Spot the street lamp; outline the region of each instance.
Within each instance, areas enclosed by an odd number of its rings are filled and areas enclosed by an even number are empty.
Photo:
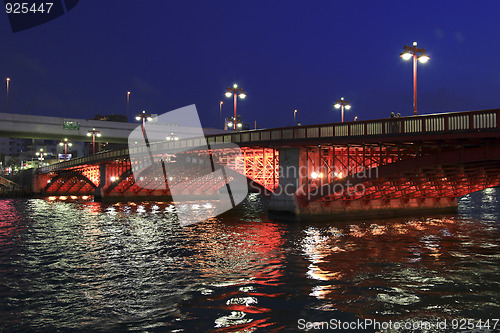
[[[129,120],[129,112],[130,100],[130,96],[131,92],[129,90],[127,93],[127,123]]]
[[[220,108],[220,126],[222,129],[222,107],[223,101],[221,101],[219,102]]]
[[[348,110],[352,107],[351,106],[348,101],[344,100],[344,97],[341,97],[341,99],[336,101],[336,104],[333,106],[337,109],[341,108],[341,121],[344,122],[344,107],[347,111]]]
[[[64,152],[65,150],[64,159],[65,160],[69,159],[67,157],[67,149],[68,145],[70,148],[72,145],[72,143],[66,138],[59,143],[60,146],[64,146]]]
[[[244,99],[246,96],[243,89],[239,88],[238,88],[237,84],[233,84],[233,88],[228,87],[226,90],[225,96],[229,98],[229,97],[234,96],[234,118],[232,119],[236,120],[237,118],[237,96],[241,98],[242,99]]]
[[[6,80],[6,88],[7,86],[6,95],[6,113],[8,113],[9,101],[9,87],[11,79],[7,77]]]
[[[94,154],[96,153],[95,148],[95,137],[101,137],[101,133],[94,128],[93,129],[88,131],[87,136],[92,136],[93,142],[93,148],[92,153]]]
[[[43,162],[45,158],[46,155],[47,157],[47,153],[45,152],[43,152],[43,148],[40,148],[40,151],[35,153],[35,154],[38,158],[40,162],[40,165],[43,166]]]
[[[426,63],[430,58],[426,53],[425,49],[417,47],[417,42],[413,42],[413,46],[404,45],[404,49],[405,51],[399,55],[404,59],[402,60],[409,60],[413,57],[413,80],[414,100],[413,104],[414,108],[414,115],[417,116],[417,59],[422,63]],[[420,53],[422,55],[417,55]]]
[[[138,113],[135,118],[137,121],[141,121],[142,118],[142,127],[144,139],[146,140],[145,129],[145,124],[146,120],[149,121],[150,121],[153,119],[151,114],[147,113],[145,112],[147,111],[142,111],[142,113]]]
[[[294,120],[293,126],[296,126],[296,114],[298,111],[299,110],[294,110],[293,116]]]
[[[238,130],[242,129],[243,125],[240,119],[238,118],[234,119],[233,117],[228,118],[230,119],[226,119],[226,124],[227,128],[233,128],[235,131]]]
[[[179,137],[172,132],[171,131],[170,136],[169,134],[166,138],[167,141],[178,141],[179,139]]]

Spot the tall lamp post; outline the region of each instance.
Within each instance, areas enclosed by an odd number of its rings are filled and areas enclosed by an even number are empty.
[[[6,113],[8,113],[9,103],[9,87],[11,79],[7,77],[6,80]]]
[[[222,107],[223,101],[221,101],[219,102],[220,110],[220,127],[223,128],[222,123]]]
[[[430,58],[426,53],[425,49],[417,47],[417,42],[415,41],[412,46],[405,45],[403,50],[406,50],[399,55],[404,59],[402,60],[409,60],[413,58],[413,89],[414,97],[413,95],[414,103],[413,101],[414,111],[414,115],[417,116],[417,59],[422,63],[426,63]]]
[[[137,121],[141,121],[142,119],[142,128],[144,139],[146,140],[145,128],[145,124],[146,120],[149,121],[153,120],[152,119],[152,115],[148,113],[145,112],[147,111],[142,111],[142,113],[138,113],[135,118]]]
[[[71,141],[67,141],[69,140],[66,138],[59,143],[60,146],[64,146],[64,152],[65,150],[64,158],[65,162],[67,159],[67,149],[68,145],[70,148],[72,145]]]
[[[226,90],[225,96],[229,98],[229,97],[234,96],[234,116],[233,121],[236,122],[237,120],[237,97],[239,97],[243,100],[246,96],[243,89],[239,88],[238,88],[237,84],[233,84],[233,88],[228,87]],[[236,130],[236,126],[234,126],[234,130]]]
[[[130,96],[131,92],[129,91],[127,91],[127,122],[129,121],[129,117],[130,101]]]
[[[344,97],[341,97],[341,99],[336,101],[336,104],[333,106],[337,109],[341,108],[341,121],[344,122],[344,107],[347,111],[348,110],[352,107],[351,106],[348,101],[344,100]]]
[[[296,124],[296,113],[299,111],[295,109],[293,115],[293,117],[294,121],[293,126],[296,126],[297,122]]]
[[[87,136],[92,136],[93,142],[93,148],[92,153],[94,154],[96,153],[95,146],[95,140],[96,136],[99,137],[101,137],[100,131],[99,131],[94,128],[93,129],[88,131]]]
[[[45,152],[43,152],[43,148],[40,148],[40,151],[35,153],[40,162],[40,165],[43,166],[43,162],[45,158],[46,155],[47,157],[47,153]]]

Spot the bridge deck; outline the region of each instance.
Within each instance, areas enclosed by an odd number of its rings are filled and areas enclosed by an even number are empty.
[[[266,129],[245,131],[206,136],[206,141],[211,145],[229,143],[235,143],[243,147],[272,147],[330,145],[396,143],[413,143],[442,142],[452,140],[470,140],[486,138],[500,139],[500,109],[489,110],[449,113],[411,117],[392,118],[364,121]],[[123,150],[108,151],[47,166],[40,169],[40,173],[45,173],[86,164],[91,164],[119,158],[128,158],[129,152],[128,148]],[[153,143],[154,150],[160,152],[175,149],[186,149],[203,146],[203,138],[193,138],[184,140]],[[142,153],[141,148],[135,148],[137,153]]]

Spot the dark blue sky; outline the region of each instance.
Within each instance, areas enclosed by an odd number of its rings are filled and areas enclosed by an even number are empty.
[[[0,91],[0,111],[5,112],[5,77],[11,77],[9,111],[18,113],[91,118],[96,114],[126,114],[126,91],[131,90],[131,114],[143,110],[158,114],[195,103],[204,126],[215,127],[219,125],[219,101],[224,100],[223,113],[228,117],[232,112],[232,100],[224,97],[225,88],[235,82],[247,92],[247,99],[241,102],[238,109],[245,121],[252,124],[257,120],[259,127],[287,126],[293,122],[293,109],[299,109],[298,120],[305,124],[340,121],[339,111],[333,108],[334,101],[344,95],[353,106],[346,114],[348,121],[357,115],[360,120],[387,117],[391,111],[412,115],[412,65],[398,57],[404,46],[416,40],[432,58],[418,69],[418,105],[420,114],[500,107],[500,26],[498,22],[500,2],[492,1],[204,1],[129,0],[111,1],[84,0],[62,17],[37,27],[12,34],[6,14],[0,14],[0,75],[3,81]]]

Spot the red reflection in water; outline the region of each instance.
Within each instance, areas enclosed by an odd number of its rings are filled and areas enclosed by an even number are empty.
[[[285,327],[284,326],[271,328],[270,326],[278,324],[276,323],[271,323],[266,319],[260,319],[258,320],[253,320],[249,323],[236,325],[232,325],[229,327],[215,329],[211,332],[251,332],[256,330],[261,327],[265,332],[278,332],[282,331]]]
[[[214,331],[218,332],[251,331],[261,328],[269,332],[279,331],[278,323],[272,322],[272,309],[260,305],[263,299],[286,297],[283,293],[276,293],[274,287],[284,284],[285,259],[282,250],[284,243],[283,232],[283,226],[269,221],[263,222],[251,222],[229,223],[214,221],[186,229],[186,233],[192,241],[193,246],[192,250],[195,255],[188,259],[191,265],[196,266],[205,281],[227,281],[227,284],[220,286],[207,286],[216,290],[213,295],[204,296],[192,301],[197,308],[213,309],[215,304],[221,304],[215,307],[220,309],[224,315],[218,318],[216,322],[225,327],[216,327]],[[250,286],[250,290],[241,289]],[[252,299],[247,303],[248,298]]]
[[[420,291],[418,287],[405,294],[405,290],[401,291],[400,280],[414,282],[417,286],[422,280],[429,284],[427,276],[428,272],[442,271],[448,263],[447,259],[454,257],[453,252],[461,241],[459,234],[463,231],[458,228],[454,220],[444,218],[422,221],[410,221],[406,223],[393,223],[365,225],[344,225],[329,229],[312,227],[308,229],[303,240],[304,253],[310,262],[307,273],[308,277],[319,281],[309,295],[324,301],[324,308],[356,313],[361,316],[367,313],[376,313],[382,302],[379,297],[394,297],[390,301],[396,304],[411,304],[418,301],[419,297],[416,293]],[[384,294],[379,287],[393,285],[397,291],[395,296]],[[354,289],[363,290],[363,297],[357,296]],[[355,287],[351,284],[356,280]]]
[[[13,205],[11,200],[5,199],[7,200],[0,200],[0,210],[1,214],[0,221],[0,244],[6,245],[11,243],[13,238],[16,234],[20,232],[20,225],[18,224],[22,219],[22,217],[17,210]]]

